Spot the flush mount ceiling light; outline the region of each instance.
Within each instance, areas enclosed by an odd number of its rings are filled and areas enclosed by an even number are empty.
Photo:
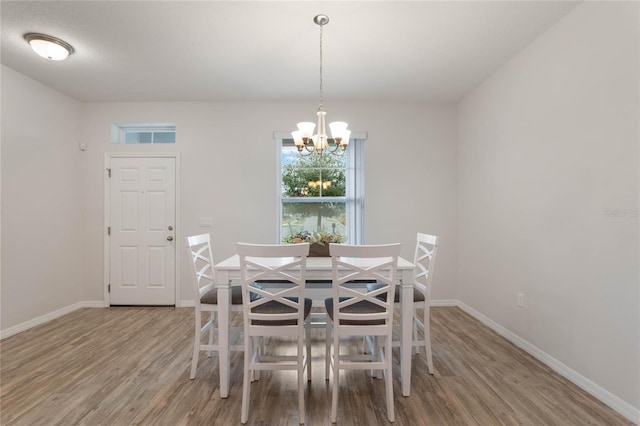
[[[317,134],[313,134],[316,124],[312,122],[303,122],[297,123],[298,130],[292,133],[295,145],[301,155],[309,155],[315,152],[321,156],[325,151],[335,155],[344,155],[349,142],[351,131],[347,129],[348,124],[345,122],[333,122],[329,124],[332,134],[334,142],[334,148],[330,147],[325,125],[325,118],[326,114],[323,104],[323,67],[322,32],[323,26],[329,22],[329,17],[325,15],[316,15],[314,21],[320,28],[320,103],[317,113]]]
[[[55,37],[38,33],[28,33],[24,35],[24,39],[28,42],[34,51],[39,55],[45,58],[58,61],[66,59],[66,58],[75,51],[72,46],[64,41]]]

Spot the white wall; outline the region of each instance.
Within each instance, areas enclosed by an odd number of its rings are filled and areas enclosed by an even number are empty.
[[[220,260],[234,253],[237,241],[264,243],[277,242],[277,215],[276,171],[277,146],[272,133],[292,130],[296,122],[312,118],[317,108],[315,103],[97,103],[85,105],[82,116],[81,140],[89,145],[82,157],[84,222],[83,235],[87,240],[83,260],[85,284],[83,297],[87,300],[100,300],[103,294],[103,193],[105,152],[177,151],[181,154],[182,223],[178,224],[179,243],[183,245],[184,236],[211,231],[214,237],[213,249],[215,258]],[[456,112],[453,106],[433,106],[421,104],[368,103],[328,103],[327,107],[329,120],[339,117],[349,121],[351,130],[368,132],[365,148],[365,243],[402,242],[404,256],[412,258],[417,231],[442,235],[434,297],[453,300],[456,295],[455,241],[456,237]],[[177,142],[175,146],[136,146],[114,145],[110,143],[110,124],[133,122],[175,122],[177,127]],[[181,300],[193,300],[187,255],[181,252]],[[199,228],[197,219],[202,216],[211,216],[214,220],[214,228]]]
[[[639,172],[638,131],[639,59],[638,2],[584,2],[459,103],[459,299],[637,409],[640,405],[639,248]],[[525,308],[516,307],[516,293],[525,294]],[[608,216],[610,210],[623,217]]]
[[[81,300],[82,207],[80,193],[80,152],[78,148],[78,127],[81,107],[80,103],[16,72],[2,65],[1,81],[2,139],[2,191],[2,246],[1,329],[5,329],[76,303]]]

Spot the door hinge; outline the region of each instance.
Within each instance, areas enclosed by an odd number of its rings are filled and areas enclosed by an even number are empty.
[[[108,286],[108,293],[110,293],[111,287],[109,283]]]
[[[108,173],[108,177],[111,178],[111,168],[108,168],[106,169]]]
[[[107,232],[109,236],[111,233],[111,227],[109,226],[107,230],[109,232]]]

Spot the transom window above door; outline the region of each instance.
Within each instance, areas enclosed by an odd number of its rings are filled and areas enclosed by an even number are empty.
[[[112,124],[112,132],[111,142],[115,144],[175,144],[176,140],[176,127],[174,123],[131,123],[127,124]]]

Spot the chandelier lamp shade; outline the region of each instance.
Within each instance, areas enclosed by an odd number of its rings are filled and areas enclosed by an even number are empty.
[[[39,55],[50,60],[60,61],[65,59],[74,52],[74,48],[71,45],[64,41],[55,37],[44,34],[36,33],[28,33],[24,35],[24,39],[28,42],[33,50]]]
[[[321,14],[314,17],[314,21],[320,28],[320,101],[317,113],[317,124],[312,122],[301,122],[297,123],[297,130],[291,133],[298,151],[302,155],[310,155],[314,153],[321,155],[325,152],[340,156],[345,154],[349,141],[351,131],[347,129],[348,125],[346,122],[331,122],[329,125],[333,142],[331,145],[326,129],[326,114],[323,103],[323,46],[322,44],[323,26],[329,22],[328,16]]]

